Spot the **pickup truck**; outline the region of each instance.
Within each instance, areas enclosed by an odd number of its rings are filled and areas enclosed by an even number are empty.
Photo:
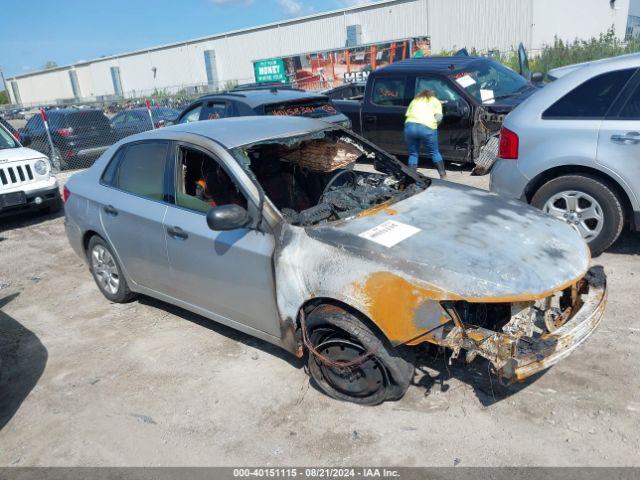
[[[469,56],[452,56],[448,57],[427,57],[404,60],[375,70],[368,76],[363,100],[333,100],[334,106],[351,120],[354,131],[392,154],[407,155],[403,132],[405,113],[408,105],[416,94],[426,89],[434,90],[438,99],[443,103],[444,118],[439,128],[439,143],[441,152],[446,161],[461,163],[475,163],[488,140],[499,132],[503,119],[512,109],[537,90],[536,86],[524,77],[500,63],[490,58]]]

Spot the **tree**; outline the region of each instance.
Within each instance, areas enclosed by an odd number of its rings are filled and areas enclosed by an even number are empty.
[[[9,98],[8,93],[6,90],[2,90],[1,92],[0,90],[0,105],[3,104],[7,104],[10,102]]]

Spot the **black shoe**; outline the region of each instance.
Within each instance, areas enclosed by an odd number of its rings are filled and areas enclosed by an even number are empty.
[[[447,178],[447,174],[445,169],[444,162],[436,162],[436,167],[441,179],[445,179]]]

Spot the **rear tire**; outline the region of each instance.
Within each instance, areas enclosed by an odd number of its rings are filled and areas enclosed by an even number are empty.
[[[403,397],[414,375],[414,365],[402,357],[398,351],[390,345],[386,339],[380,338],[355,316],[343,311],[318,308],[308,315],[306,322],[310,340],[316,349],[332,360],[340,360],[347,361],[368,352],[374,352],[372,356],[359,365],[344,369],[338,369],[325,364],[309,352],[308,357],[308,366],[309,372],[321,390],[332,398],[364,405],[376,405],[388,400],[397,400]]]
[[[89,242],[87,250],[87,255],[91,272],[98,287],[102,294],[109,300],[115,303],[127,303],[137,296],[129,288],[126,280],[111,248],[101,237],[94,235]]]
[[[624,225],[624,214],[621,200],[614,190],[606,183],[596,177],[583,174],[574,174],[559,177],[551,180],[544,184],[534,195],[531,201],[532,205],[576,227],[588,244],[594,256],[599,255],[615,242],[620,235]],[[568,208],[567,198],[578,205],[575,209]],[[594,215],[588,220],[584,219],[589,215]],[[587,231],[585,227],[591,229],[591,234]],[[573,216],[572,212],[581,217]],[[584,212],[597,212],[588,214]]]

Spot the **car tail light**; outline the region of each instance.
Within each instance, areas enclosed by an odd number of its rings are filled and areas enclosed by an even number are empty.
[[[21,138],[21,137],[20,133],[16,131],[13,135],[16,140],[20,140]]]
[[[63,137],[70,137],[73,133],[73,128],[69,127],[65,128],[60,128],[55,130],[55,132],[59,135]]]
[[[76,153],[74,150],[67,150],[65,153],[65,157],[67,158],[71,158],[75,157]]]
[[[71,194],[70,190],[65,186],[64,185],[63,190],[62,199],[65,204],[69,198]]]
[[[505,159],[518,160],[519,143],[519,139],[518,135],[507,128],[503,127],[501,130],[500,135],[499,152],[498,154],[499,158]]]

